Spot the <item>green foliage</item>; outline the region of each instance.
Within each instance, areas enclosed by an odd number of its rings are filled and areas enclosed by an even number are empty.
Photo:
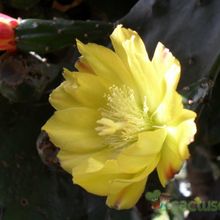
[[[48,219],[55,220],[68,219],[81,220],[86,215],[82,193],[77,187],[72,185],[71,180],[66,174],[58,170],[46,167],[40,160],[35,147],[36,139],[39,133],[41,127],[44,122],[49,116],[50,108],[47,103],[23,105],[17,104],[10,104],[5,100],[1,98],[1,111],[0,116],[1,122],[0,129],[1,147],[0,162],[0,206],[4,211],[3,220],[44,220]]]
[[[34,51],[40,53],[47,53],[61,49],[71,45],[75,44],[75,39],[78,38],[83,41],[95,41],[104,39],[112,32],[113,28],[113,24],[109,23],[102,22],[96,21],[72,21],[61,19],[50,20],[30,19],[24,19],[16,29],[17,48],[23,51]]]

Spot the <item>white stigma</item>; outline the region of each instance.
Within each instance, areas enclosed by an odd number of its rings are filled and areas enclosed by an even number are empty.
[[[101,114],[102,118],[97,121],[98,127],[96,127],[96,130],[100,136],[103,136],[106,143],[108,145],[115,148],[119,148],[124,146],[129,143],[135,141],[137,138],[137,134],[142,131],[150,128],[150,121],[148,115],[148,109],[146,101],[146,97],[144,97],[140,104],[138,102],[134,92],[130,87],[124,86],[120,88],[114,85],[109,88],[109,93],[104,95],[107,101],[107,106],[101,109]]]

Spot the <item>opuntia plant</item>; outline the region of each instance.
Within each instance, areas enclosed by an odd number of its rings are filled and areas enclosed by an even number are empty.
[[[220,124],[219,103],[220,39],[219,12],[220,2],[216,0],[131,0],[121,3],[107,0],[104,4],[95,0],[78,1],[74,0],[65,1],[61,0],[48,1],[30,0],[1,0],[0,5],[0,106],[0,220],[102,220],[187,219],[219,219],[219,212],[220,195],[218,187],[220,170],[219,155],[219,132]],[[141,68],[128,69],[131,62],[141,63],[141,50],[139,59],[129,59],[125,51],[132,47],[135,55],[137,46],[144,47],[137,39],[136,32],[142,38],[150,60],[146,58],[145,63],[152,61],[153,69],[163,72],[163,65],[160,70],[153,61],[155,47],[160,41],[167,49],[163,50],[163,59],[171,53],[180,61],[181,75],[177,90],[185,111],[193,111],[197,113],[196,122],[197,132],[193,140],[185,140],[183,148],[190,142],[189,151],[190,157],[185,161],[180,173],[174,176],[175,171],[171,166],[168,172],[169,180],[165,186],[161,186],[161,179],[156,170],[150,173],[142,194],[133,207],[127,210],[116,210],[125,195],[133,199],[125,188],[115,206],[109,207],[105,203],[107,194],[96,193],[83,186],[93,184],[95,189],[113,185],[111,177],[103,186],[99,182],[108,177],[110,168],[102,173],[99,179],[91,175],[91,180],[82,180],[75,184],[79,175],[101,168],[103,157],[91,157],[88,163],[82,164],[83,170],[66,172],[73,165],[83,163],[85,154],[95,142],[91,134],[107,138],[102,139],[114,153],[108,158],[107,163],[114,161],[116,156],[126,149],[130,140],[135,143],[136,134],[141,131],[136,129],[130,138],[131,131],[140,121],[140,112],[131,118],[136,106],[144,108],[144,121],[151,115],[150,125],[154,125],[150,132],[167,127],[169,132],[176,126],[175,121],[168,125],[157,123],[157,119],[148,106],[151,96],[146,94],[143,107],[140,100],[134,101],[136,97],[129,88],[119,86],[122,81],[132,86],[134,82],[143,83]],[[98,112],[103,116],[95,121],[96,125],[89,135],[88,140],[84,139],[83,132],[72,133],[71,126],[86,127],[93,119],[87,115],[85,124],[77,122],[80,115],[70,115],[64,132],[56,123],[63,123],[58,111],[72,108],[73,103],[67,102],[66,96],[75,98],[77,107],[84,105],[91,109],[100,102],[108,103],[106,108],[99,108]],[[133,42],[130,46],[128,40],[119,47],[115,40],[115,45],[111,45],[110,36],[115,29],[122,26],[128,30],[133,30]],[[80,146],[83,150],[79,153],[77,147],[69,149],[70,154],[64,156],[69,160],[63,160],[61,153],[70,141],[63,141],[64,147],[57,144],[61,133],[75,138],[72,145],[89,142],[89,146]],[[94,50],[90,55],[83,51],[85,45],[93,47],[91,43],[102,45],[103,60],[109,60],[104,64],[98,60],[99,51]],[[125,162],[128,168],[121,178],[127,178],[125,182],[130,184],[130,176],[137,166],[130,156]],[[53,114],[56,118],[52,122],[57,132],[50,132],[49,128],[43,129],[45,124]],[[184,129],[170,141],[174,150],[178,142],[179,138],[187,133]],[[139,90],[146,91],[154,84],[153,77]],[[158,95],[162,89],[169,90],[168,86],[158,81]],[[109,194],[118,194],[116,186],[107,190]],[[117,39],[127,39],[127,32],[121,32]],[[103,90],[106,91],[100,99],[92,96]],[[113,72],[119,69],[120,80],[116,79]],[[116,53],[108,52],[104,48],[116,48]],[[144,151],[148,146],[150,141],[143,141]],[[186,115],[181,115],[177,122],[185,120]],[[110,87],[109,80],[113,77],[115,84]],[[153,143],[150,149],[152,153],[157,147]],[[173,69],[165,73],[165,75],[176,73]],[[172,110],[178,109],[176,103],[172,103]],[[161,108],[157,110],[165,114],[168,110]],[[113,60],[116,56],[119,61],[116,66]],[[150,129],[141,125],[142,132]],[[85,87],[90,89],[90,95],[84,91]],[[129,78],[128,73],[139,73]],[[126,116],[122,117],[121,111],[126,111]],[[77,160],[71,156],[74,154],[78,156]],[[141,153],[137,149],[131,153]],[[94,154],[101,150],[95,148]],[[170,77],[170,86],[174,86]],[[207,204],[216,204],[210,208]],[[105,70],[104,66],[108,66],[109,71]],[[89,73],[90,82],[86,77]],[[93,92],[93,85],[97,85]],[[81,78],[79,72],[84,74]],[[107,118],[107,113],[112,116]],[[119,138],[123,137],[123,143]],[[115,181],[119,185],[123,183]]]

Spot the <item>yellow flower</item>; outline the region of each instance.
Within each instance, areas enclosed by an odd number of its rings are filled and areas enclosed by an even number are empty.
[[[187,145],[191,142],[196,131],[194,120],[196,116],[194,112],[183,108],[182,99],[176,90],[180,75],[180,64],[162,44],[158,43],[152,61],[148,56],[143,42],[136,32],[118,25],[110,37],[115,51],[99,45],[90,43],[84,44],[77,40],[77,46],[81,56],[76,64],[77,72],[64,71],[65,81],[53,91],[50,97],[50,102],[57,111],[43,127],[54,144],[61,149],[58,155],[62,167],[73,176],[73,182],[83,187],[89,192],[102,196],[107,196],[107,205],[118,209],[131,208],[137,202],[144,190],[148,175],[156,168],[162,186],[180,169],[182,164],[189,156]]]

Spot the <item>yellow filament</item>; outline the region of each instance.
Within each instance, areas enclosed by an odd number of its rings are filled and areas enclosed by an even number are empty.
[[[101,114],[102,118],[97,121],[98,127],[97,125],[96,130],[100,136],[103,136],[107,144],[112,147],[117,148],[123,146],[128,143],[133,141],[137,138],[137,134],[141,131],[149,129],[151,125],[148,115],[148,109],[146,103],[146,97],[143,97],[142,103],[138,103],[133,90],[126,86],[120,88],[114,85],[109,88],[109,93],[104,95],[107,101],[107,105],[101,109]]]

